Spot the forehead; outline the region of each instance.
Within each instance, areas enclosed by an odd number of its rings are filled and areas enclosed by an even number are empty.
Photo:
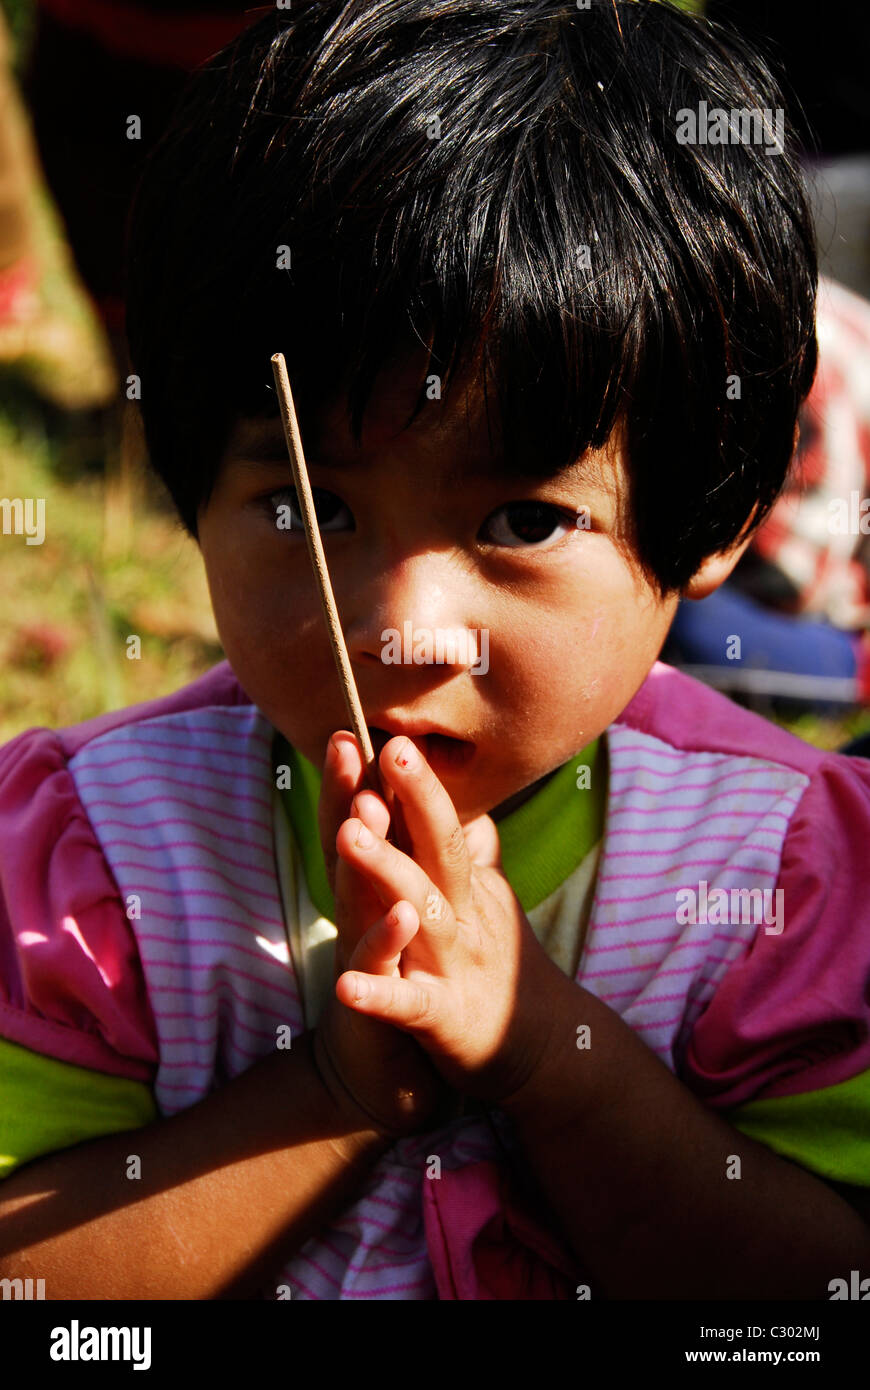
[[[306,462],[319,468],[360,469],[406,462],[422,470],[428,482],[441,491],[475,478],[494,482],[504,477],[498,405],[491,387],[487,395],[482,375],[468,369],[454,378],[449,394],[440,399],[426,373],[426,353],[401,360],[384,369],[376,379],[365,408],[359,445],[351,432],[346,393],[337,392],[315,410],[304,410],[304,401],[295,401]],[[228,443],[223,461],[253,467],[290,463],[279,417],[237,420]],[[611,494],[621,475],[621,454],[615,434],[603,449],[590,450],[560,470],[555,465],[551,476]],[[405,429],[422,385],[432,390],[433,399],[425,398],[417,418]],[[543,472],[530,468],[527,481],[541,483]]]
[[[426,377],[424,357],[407,359],[382,371],[374,383],[361,424],[359,444],[352,434],[346,393],[338,391],[315,410],[306,409],[304,400],[294,400],[307,462],[329,468],[363,468],[385,461],[395,463],[405,456],[435,471],[450,467],[450,484],[471,473],[498,476],[500,472],[499,416],[490,397],[488,412],[482,380],[467,375],[454,380],[448,397],[439,398],[440,384]],[[238,419],[227,443],[226,462],[275,463],[288,458],[280,418]],[[407,425],[422,386],[429,391],[415,420]]]

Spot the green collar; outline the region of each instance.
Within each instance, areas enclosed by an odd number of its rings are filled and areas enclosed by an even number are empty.
[[[497,823],[505,875],[527,913],[548,897],[577,867],[602,836],[607,790],[606,752],[602,740],[596,739],[564,764],[535,795]],[[280,793],[301,857],[311,902],[326,919],[334,922],[334,907],[317,826],[317,808],[323,775],[276,730],[273,742],[274,766],[288,765],[291,785]],[[577,768],[589,767],[588,779],[578,778]],[[589,780],[589,789],[582,786],[582,780]]]

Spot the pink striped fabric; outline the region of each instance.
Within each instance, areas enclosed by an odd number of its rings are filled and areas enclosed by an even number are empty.
[[[694,1025],[728,967],[744,953],[759,929],[754,922],[677,924],[677,892],[707,883],[709,894],[716,889],[775,889],[779,875],[782,847],[789,821],[810,780],[806,774],[762,758],[679,749],[619,722],[608,730],[610,773],[607,831],[592,911],[577,980],[619,1014],[672,1071],[677,1069]]]
[[[283,812],[272,793],[271,726],[253,705],[208,704],[113,728],[80,747],[70,760],[70,772],[125,903],[138,901],[141,915],[131,917],[160,1043],[155,1095],[164,1115],[186,1108],[269,1052],[281,1023],[300,1033],[304,1026],[274,861],[273,814]],[[696,886],[774,889],[787,825],[809,779],[803,772],[761,758],[678,749],[637,728],[618,723],[609,729],[610,793],[605,844],[578,980],[617,1011],[672,1070],[677,1068],[693,1026],[726,970],[746,951],[757,925],[676,924],[676,892]],[[265,1297],[288,1285],[293,1299],[435,1299],[436,1295],[423,1220],[423,1185],[433,1156],[449,1171],[486,1160],[504,1164],[513,1142],[502,1116],[467,1115],[441,1130],[396,1143],[373,1168],[352,1203],[288,1262]],[[549,912],[564,886],[536,911]]]
[[[80,798],[106,855],[136,936],[159,1041],[160,1060],[155,1082],[155,1099],[164,1116],[183,1110],[275,1048],[278,1027],[289,1026],[296,1037],[304,1030],[300,1000],[291,964],[275,869],[271,795],[271,727],[256,707],[210,705],[119,727],[87,743],[68,763]]]
[[[357,1198],[328,1228],[307,1242],[283,1271],[278,1283],[290,1286],[292,1298],[311,1300],[353,1300],[358,1299],[431,1300],[437,1297],[424,1226],[423,1184],[437,1179],[437,1167],[430,1161],[437,1157],[444,1173],[485,1160],[503,1163],[514,1145],[501,1116],[495,1114],[490,1125],[484,1117],[471,1115],[454,1121],[441,1130],[401,1140],[383,1155],[366,1179]]]

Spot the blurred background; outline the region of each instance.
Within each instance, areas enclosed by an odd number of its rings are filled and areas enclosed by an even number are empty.
[[[184,534],[159,483],[148,472],[135,402],[129,400],[122,291],[125,218],[143,159],[164,127],[187,74],[269,9],[216,0],[136,0],[0,0],[0,499],[45,499],[45,540],[31,547],[22,534],[2,535],[0,557],[0,743],[35,724],[59,727],[172,692],[222,659],[197,547]],[[685,6],[736,26],[772,59],[804,114],[802,140],[814,203],[825,281],[819,307],[820,370],[803,418],[792,481],[728,587],[700,604],[682,605],[664,656],[821,747],[839,748],[870,732],[870,539],[860,530],[860,503],[870,491],[870,101],[865,72],[870,41],[870,8],[833,0],[810,23],[786,0],[688,0]],[[141,660],[126,658],[129,636],[141,638]],[[839,500],[847,507],[845,529],[831,528]],[[127,138],[132,114],[141,122],[140,138]]]

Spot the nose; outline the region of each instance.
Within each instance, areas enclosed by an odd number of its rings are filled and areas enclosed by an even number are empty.
[[[444,550],[422,552],[396,560],[356,584],[353,600],[344,599],[348,617],[341,613],[350,660],[361,665],[436,665],[449,667],[454,673],[473,667],[480,657],[480,629],[474,625],[472,579],[457,553]]]

